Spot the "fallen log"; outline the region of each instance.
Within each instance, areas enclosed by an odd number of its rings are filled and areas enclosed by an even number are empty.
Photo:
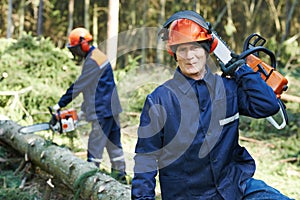
[[[285,93],[281,95],[281,99],[284,101],[298,103],[300,103],[300,97],[292,95],[290,95]]]
[[[24,155],[25,160],[29,161],[51,175],[55,178],[58,179],[74,192],[74,199],[85,199],[113,199],[126,200],[130,199],[130,186],[122,184],[106,174],[100,173],[98,168],[93,164],[85,161],[75,156],[69,149],[60,147],[45,140],[42,137],[35,134],[22,134],[18,131],[21,126],[12,121],[5,120],[7,121],[0,121],[0,140],[6,143],[19,152]]]

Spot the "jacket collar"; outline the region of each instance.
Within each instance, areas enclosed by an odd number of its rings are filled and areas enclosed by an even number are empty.
[[[188,77],[183,74],[178,66],[176,70],[173,79],[175,79],[179,84],[179,86],[178,86],[181,91],[186,94],[192,87],[195,84],[200,81],[204,81],[209,88],[209,89],[213,90],[211,89],[215,88],[215,76],[211,71],[207,65],[206,67],[206,71],[207,71],[203,78],[204,79],[196,80],[192,79]]]
[[[91,46],[89,50],[86,55],[86,58],[95,48],[95,46]]]

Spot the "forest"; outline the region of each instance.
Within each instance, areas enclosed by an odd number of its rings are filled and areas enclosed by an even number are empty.
[[[24,178],[28,171],[20,168],[24,155],[11,151],[7,144],[1,140],[2,128],[1,121],[8,118],[21,126],[50,121],[48,106],[53,106],[68,87],[79,75],[82,63],[74,62],[70,53],[66,47],[70,31],[76,27],[84,27],[90,31],[93,36],[93,43],[107,54],[113,66],[115,79],[118,89],[123,110],[121,117],[122,140],[125,151],[128,168],[128,183],[132,177],[134,146],[136,142],[136,130],[139,123],[139,117],[146,95],[173,75],[176,63],[168,53],[158,34],[166,20],[174,13],[181,10],[194,10],[201,14],[234,52],[242,53],[245,39],[254,32],[260,35],[267,41],[264,46],[273,52],[276,57],[277,71],[288,79],[288,89],[280,96],[286,107],[289,123],[282,129],[277,129],[264,119],[241,118],[240,129],[240,142],[250,150],[257,163],[257,178],[261,178],[292,198],[300,199],[300,115],[300,30],[300,0],[249,0],[245,1],[231,0],[116,0],[99,1],[93,0],[1,0],[0,5],[0,69],[0,186],[0,199],[6,196],[12,199],[43,199],[73,199],[73,197],[62,195],[63,186],[46,190],[36,187],[47,181],[44,176]],[[41,132],[36,134],[60,146],[67,147],[78,157],[85,159],[86,143],[89,127],[83,126],[72,135],[59,135],[49,132]],[[82,100],[81,95],[70,104],[69,108],[79,108]],[[211,53],[210,58],[219,71],[216,58]],[[109,162],[102,170],[106,172]],[[159,189],[157,195],[159,200]]]
[[[104,1],[86,0],[82,1],[78,0],[61,1],[57,0],[5,0],[0,3],[1,12],[4,13],[0,16],[1,28],[0,36],[8,38],[20,38],[23,33],[32,33],[33,36],[50,38],[58,48],[63,48],[66,44],[68,34],[72,28],[80,26],[88,28],[94,37],[94,42],[105,49],[107,44],[113,45],[113,49],[117,49],[117,63],[119,68],[123,68],[128,59],[122,54],[130,51],[133,56],[142,54],[141,62],[155,62],[160,58],[154,49],[160,49],[161,44],[157,41],[157,29],[161,28],[164,21],[176,11],[181,10],[194,10],[201,14],[207,21],[211,23],[214,30],[229,44],[231,48],[237,52],[242,50],[244,40],[252,33],[258,33],[268,40],[267,46],[276,53],[280,68],[294,68],[295,63],[299,63],[297,57],[297,53],[294,49],[298,47],[299,39],[299,5],[299,0],[251,0],[247,1],[227,0],[223,1],[211,0],[195,0],[191,1],[187,0],[152,0],[140,1],[134,0]],[[119,33],[120,37],[116,37]],[[140,46],[143,45],[142,50]]]

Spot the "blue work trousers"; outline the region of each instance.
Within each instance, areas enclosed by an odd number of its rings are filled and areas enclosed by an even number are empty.
[[[104,119],[92,121],[92,130],[90,133],[88,141],[88,161],[96,162],[98,166],[101,163],[103,154],[104,148],[106,148],[110,159],[111,164],[111,168],[125,173],[125,163],[123,151],[121,141],[121,137],[119,124],[119,120],[117,116],[113,117],[105,118]]]
[[[263,181],[252,178],[247,181],[246,188],[243,200],[291,200],[290,198],[284,195],[277,190],[272,187],[268,185]]]

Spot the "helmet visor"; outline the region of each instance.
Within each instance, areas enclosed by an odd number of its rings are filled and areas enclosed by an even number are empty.
[[[74,58],[73,58],[74,60],[79,62],[85,57],[87,53],[83,51],[82,52],[81,45],[82,44],[77,44],[79,45],[71,46],[69,45],[67,46],[70,51],[72,54]]]
[[[84,57],[86,54],[86,52],[82,51],[81,44],[77,44],[79,45],[71,46],[69,45],[67,46],[70,51],[74,57],[77,56]]]

